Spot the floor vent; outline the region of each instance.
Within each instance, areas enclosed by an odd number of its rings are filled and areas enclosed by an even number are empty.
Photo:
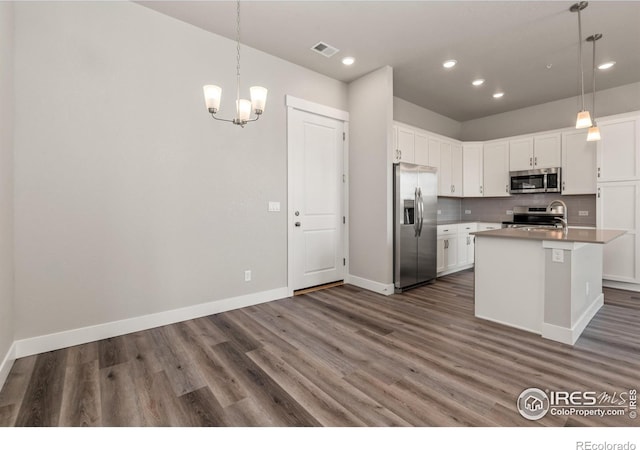
[[[328,58],[334,55],[339,52],[339,49],[338,49],[327,44],[321,41],[315,45],[310,49]]]

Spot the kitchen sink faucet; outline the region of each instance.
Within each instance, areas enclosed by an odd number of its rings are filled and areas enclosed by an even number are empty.
[[[568,232],[568,210],[567,206],[565,202],[561,200],[553,200],[547,207],[547,212],[552,212],[552,209],[555,204],[560,204],[563,208],[563,218],[556,219],[562,224],[562,229],[565,236]]]

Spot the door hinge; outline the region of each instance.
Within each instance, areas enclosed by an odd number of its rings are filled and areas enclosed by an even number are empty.
[[[343,141],[346,141],[346,132],[344,132],[342,133],[343,137]]]
[[[344,215],[343,218],[342,223],[345,224],[346,224],[346,218]]]
[[[346,266],[346,258],[343,258],[343,266]]]

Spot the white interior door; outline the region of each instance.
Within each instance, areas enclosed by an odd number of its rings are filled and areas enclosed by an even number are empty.
[[[293,215],[291,234],[293,271],[292,289],[296,290],[344,279],[343,242],[343,173],[344,125],[342,121],[294,109],[290,110],[289,125],[291,177],[292,204],[289,210]]]

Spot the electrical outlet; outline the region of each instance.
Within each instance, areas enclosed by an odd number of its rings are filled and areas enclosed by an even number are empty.
[[[251,281],[251,279],[252,275],[251,270],[245,270],[244,274],[244,278],[245,282],[247,282]]]
[[[555,262],[560,263],[564,263],[564,250],[562,249],[552,249],[552,261]]]
[[[513,215],[513,210],[506,210],[506,215]]]
[[[269,201],[268,204],[268,211],[271,212],[280,212],[280,202],[273,201]]]
[[[442,212],[439,208],[437,211],[437,215],[441,215],[442,213]]]
[[[578,212],[578,215],[581,216],[589,216],[589,212],[588,210],[584,211],[585,210],[582,210]]]
[[[465,210],[465,212],[463,212],[467,215],[470,215],[471,214],[471,210]]]

